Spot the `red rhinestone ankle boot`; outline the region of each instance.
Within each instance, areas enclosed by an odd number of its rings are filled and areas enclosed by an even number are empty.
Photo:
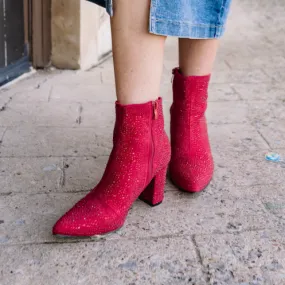
[[[183,76],[180,72],[178,68],[173,70],[174,77],[173,80],[173,103],[171,109],[171,146],[172,152],[169,172],[171,179],[176,186],[181,189],[190,192],[198,192],[203,190],[211,181],[213,174],[214,166],[208,137],[205,113],[207,107],[208,87],[210,75],[202,76]]]
[[[124,105],[116,103],[116,120],[113,139],[113,148],[103,176],[98,185],[85,197],[81,200],[56,223],[53,229],[53,234],[61,236],[65,236],[88,237],[92,236],[103,235],[116,230],[123,226],[130,207],[138,197],[150,205],[153,206],[160,204],[163,199],[167,168],[170,158],[170,144],[164,129],[164,122],[162,110],[162,101],[160,97],[158,100],[144,104]]]

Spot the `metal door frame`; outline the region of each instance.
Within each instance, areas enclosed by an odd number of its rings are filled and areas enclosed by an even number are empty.
[[[49,65],[50,61],[51,51],[51,0],[18,0],[23,2],[24,24],[24,51],[23,56],[14,62],[6,66],[0,68],[0,86],[12,80],[29,71],[31,63],[34,68],[43,68]],[[6,2],[10,0],[2,0]],[[6,4],[2,1],[2,5]]]
[[[23,0],[27,2],[30,9],[30,16],[28,20],[30,23],[30,40],[29,40],[31,44],[30,48],[30,52],[32,64],[35,68],[44,68],[50,64],[51,48],[51,4],[52,0]]]
[[[4,52],[5,62],[4,66],[0,66],[0,86],[1,86],[25,73],[29,71],[30,67],[29,53],[29,49],[25,38],[26,34],[25,29],[25,19],[24,21],[24,26],[21,32],[24,31],[18,37],[22,37],[23,41],[19,47],[15,46],[11,49],[9,49],[7,43],[11,44],[11,36],[15,36],[14,31],[15,33],[15,25],[12,29],[12,31],[6,29],[8,23],[10,28],[11,21],[6,23],[7,17],[5,17],[6,13],[6,8],[9,0],[2,0],[0,3],[2,9],[3,15],[1,15],[3,20],[2,28],[3,28],[2,32],[4,36]],[[21,57],[11,58],[8,53],[13,52],[15,47],[20,49],[22,54]],[[20,18],[24,19],[25,17],[25,2],[22,2],[23,6],[22,7],[24,15]],[[11,10],[9,10],[9,17],[11,17]]]

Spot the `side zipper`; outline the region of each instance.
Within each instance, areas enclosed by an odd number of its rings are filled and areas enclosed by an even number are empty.
[[[149,170],[147,182],[149,183],[151,182],[151,178],[153,174],[153,164],[155,152],[155,147],[153,129],[153,123],[158,117],[158,103],[157,101],[153,101],[152,104],[152,111],[153,109],[151,120],[151,126],[150,135],[151,147],[149,159],[149,163],[148,172]]]

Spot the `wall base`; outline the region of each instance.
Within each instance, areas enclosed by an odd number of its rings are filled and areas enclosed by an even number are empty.
[[[52,0],[52,52],[51,61],[54,66],[61,69],[87,69],[99,63],[102,58],[111,51],[111,37],[109,16],[104,9],[94,4],[84,0]]]

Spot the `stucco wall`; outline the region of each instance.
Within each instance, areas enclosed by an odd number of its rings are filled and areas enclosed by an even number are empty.
[[[57,67],[63,69],[87,69],[96,64],[107,53],[111,50],[111,42],[109,18],[104,10],[96,5],[84,0],[52,0],[52,64]]]

